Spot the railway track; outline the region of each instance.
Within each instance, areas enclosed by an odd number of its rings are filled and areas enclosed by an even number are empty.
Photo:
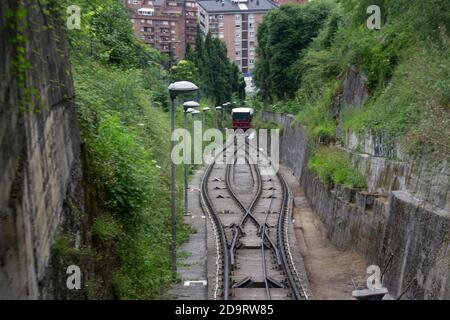
[[[216,267],[216,281],[214,291],[214,299],[234,300],[249,299],[255,300],[288,299],[299,300],[308,298],[297,273],[291,254],[288,239],[288,221],[292,204],[292,198],[288,187],[282,176],[272,170],[271,163],[265,154],[253,148],[245,137],[245,143],[237,144],[235,139],[229,146],[234,145],[234,155],[232,163],[227,164],[218,160],[225,155],[227,150],[225,148],[206,169],[201,182],[201,205],[211,221],[215,236],[217,256]]]

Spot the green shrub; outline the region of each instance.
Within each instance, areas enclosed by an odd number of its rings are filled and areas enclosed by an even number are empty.
[[[426,151],[450,157],[450,149],[448,141],[450,141],[450,95],[448,89],[450,85],[450,63],[446,56],[446,52],[432,47],[417,50],[411,57],[403,62],[396,68],[389,86],[383,92],[370,98],[365,105],[360,108],[348,111],[344,116],[343,128],[361,132],[368,130],[387,133],[398,140],[409,152],[414,154]]]
[[[75,59],[74,73],[79,120],[89,171],[87,183],[96,190],[95,195],[100,211],[95,208],[97,218],[91,228],[94,236],[107,245],[108,251],[102,252],[103,247],[97,248],[100,255],[107,254],[109,259],[104,259],[97,263],[108,263],[111,259],[116,262],[112,267],[114,295],[121,299],[151,299],[160,297],[171,283],[170,254],[170,196],[169,192],[170,166],[170,116],[162,110],[151,106],[151,98],[160,86],[157,82],[151,87],[143,79],[146,71],[135,69],[122,70],[116,67],[108,67],[94,61]],[[186,239],[189,231],[183,226],[181,214],[179,218],[177,239],[180,243]],[[177,126],[181,126],[182,117],[181,108],[178,108],[176,116]],[[178,185],[182,185],[182,170],[177,170]],[[100,289],[96,288],[96,294],[101,296]],[[178,197],[181,204],[181,192]]]
[[[346,154],[342,151],[332,147],[319,147],[314,153],[308,163],[308,168],[318,175],[320,181],[326,184],[331,184],[329,183],[344,185],[353,188],[366,188],[366,181],[359,171],[352,165]]]
[[[110,243],[118,238],[118,236],[122,234],[122,231],[119,224],[115,221],[111,215],[105,214],[96,218],[92,226],[93,235],[101,241],[105,243]]]
[[[334,140],[336,134],[335,121],[332,116],[330,110],[332,103],[333,95],[336,85],[334,82],[330,82],[328,87],[317,97],[308,101],[305,101],[296,117],[296,121],[300,122],[305,128],[309,137],[316,142],[329,142]]]
[[[64,234],[60,234],[56,239],[52,247],[53,254],[58,257],[64,258],[77,253],[77,251],[73,246],[70,237]]]

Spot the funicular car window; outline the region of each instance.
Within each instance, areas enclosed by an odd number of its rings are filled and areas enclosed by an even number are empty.
[[[236,120],[248,120],[249,118],[249,114],[247,113],[233,113],[233,119]]]

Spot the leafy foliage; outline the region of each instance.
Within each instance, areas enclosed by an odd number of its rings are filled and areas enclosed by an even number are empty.
[[[185,80],[185,81],[189,81],[195,83],[199,83],[199,77],[198,70],[194,63],[192,61],[184,60],[180,60],[177,64],[170,69],[170,76],[171,82]]]
[[[163,111],[168,109],[167,73],[161,66],[167,61],[164,57],[135,38],[123,4],[120,0],[76,0],[69,3],[79,5],[82,9],[82,30],[69,32],[70,50],[76,94],[76,102],[84,154],[84,174],[89,217],[95,252],[94,267],[97,274],[91,278],[91,285],[88,294],[95,297],[113,296],[122,299],[150,299],[161,297],[172,280],[169,251],[171,230],[169,181],[170,175],[170,120],[168,114]],[[180,216],[177,230],[179,243],[185,240],[188,233]],[[66,244],[62,242],[57,248],[61,252],[65,252]],[[178,170],[177,181],[182,182],[182,171]],[[180,123],[180,116],[178,111],[176,120]],[[63,2],[60,9],[65,10]]]
[[[308,168],[317,174],[321,182],[328,184],[331,183],[343,185],[353,188],[364,188],[367,186],[364,178],[358,170],[353,167],[347,156],[347,154],[340,150],[332,147],[319,147],[308,162]]]
[[[450,21],[444,13],[447,1],[443,0],[422,1],[342,0],[332,10],[318,34],[301,53],[291,67],[297,78],[290,81],[296,91],[294,98],[276,102],[273,106],[273,110],[298,114],[296,119],[303,124],[314,141],[331,142],[340,139],[336,135],[336,126],[340,124],[343,129],[361,132],[371,132],[389,135],[389,141],[400,142],[404,149],[413,155],[430,152],[440,157],[450,155],[448,147],[450,140],[448,88],[448,71],[450,67],[448,58]],[[362,107],[356,108],[343,108],[341,97],[343,89],[342,85],[349,65],[353,65],[366,76],[370,96]],[[379,5],[382,13],[382,30],[370,30],[366,28],[367,10],[368,5]],[[257,82],[262,97],[270,100],[274,86],[269,83],[271,66],[268,62],[266,67],[261,65],[261,77],[264,81]],[[263,42],[270,40],[269,24],[262,23],[260,30]],[[263,51],[263,57],[261,64],[276,58],[276,51]]]
[[[213,98],[216,105],[222,104],[231,100],[234,94],[242,101],[245,99],[245,82],[242,74],[240,74],[239,68],[231,61],[227,58],[227,49],[224,42],[217,38],[212,37],[210,33],[204,37],[198,25],[195,51],[188,50],[185,58],[194,63],[198,70],[200,86],[203,92],[209,97]]]
[[[378,132],[384,132],[400,140],[410,154],[419,154],[425,152],[431,152],[450,156],[450,97],[448,89],[450,85],[450,63],[445,63],[447,54],[443,51],[431,47],[416,51],[411,57],[400,64],[396,69],[392,78],[391,85],[386,88],[382,94],[372,97],[361,109],[349,110],[344,116],[344,128],[360,132],[367,130]]]
[[[292,98],[296,90],[296,84],[298,76],[296,70],[292,68],[299,57],[303,54],[303,50],[307,48],[311,41],[317,34],[331,10],[332,6],[330,2],[318,1],[314,1],[307,5],[289,4],[283,5],[277,10],[271,10],[264,18],[258,29],[257,35],[258,39],[258,54],[259,58],[256,64],[254,78],[256,86],[261,89],[262,98],[266,100],[280,100],[288,98]]]

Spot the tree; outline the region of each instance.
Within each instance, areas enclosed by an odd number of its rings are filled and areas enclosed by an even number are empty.
[[[294,72],[292,67],[297,60],[301,57],[302,51],[306,49],[313,39],[318,33],[333,7],[332,3],[319,1],[315,1],[306,5],[292,4],[283,5],[278,9],[272,10],[264,17],[263,21],[259,27],[257,35],[258,39],[258,52],[259,58],[256,64],[255,75],[254,74],[255,83],[260,90],[262,97],[266,100],[283,99],[292,98],[296,90],[296,78],[299,76]]]
[[[197,27],[197,38],[195,47],[195,51],[187,53],[185,58],[194,63],[198,70],[200,87],[204,93],[213,98],[216,104],[221,104],[231,100],[233,93],[238,94],[239,97],[245,97],[245,90],[242,90],[242,84],[243,78],[237,66],[234,62],[230,61],[227,56],[227,49],[224,43],[220,39],[213,37],[210,33],[204,36],[199,27]]]
[[[170,69],[170,79],[172,82],[177,81],[186,80],[184,81],[189,81],[194,83],[198,83],[199,78],[198,71],[197,67],[195,65],[192,61],[182,60],[180,60],[177,64]]]

